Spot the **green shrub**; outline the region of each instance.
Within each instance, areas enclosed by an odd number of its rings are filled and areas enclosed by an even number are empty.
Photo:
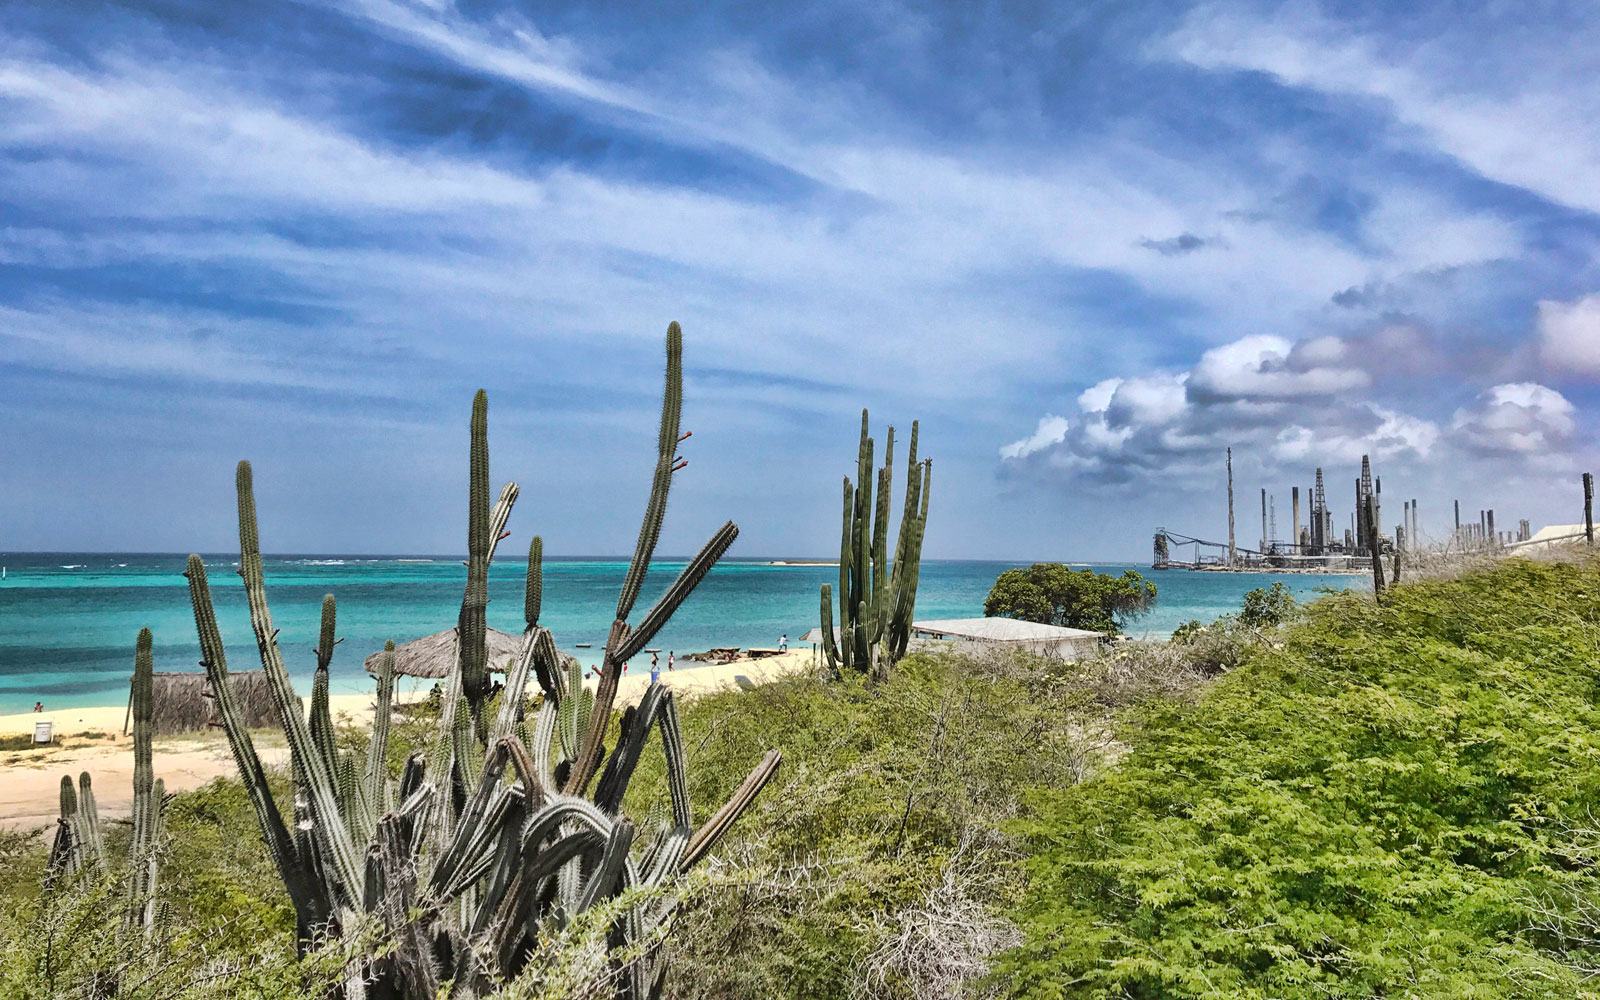
[[[1032,997],[1577,996],[1585,988],[1578,967],[1594,968],[1592,925],[1561,928],[1547,916],[1552,901],[1600,899],[1593,865],[1574,863],[1570,832],[1600,807],[1600,717],[1595,657],[1600,571],[1515,562],[1457,581],[1397,588],[1381,607],[1355,594],[1319,601],[1275,643],[1251,646],[1240,665],[1191,703],[1169,700],[1140,708],[1129,754],[1115,767],[1079,787],[1040,789],[1017,828],[1029,842],[1031,883],[1016,915],[1027,941],[1003,961],[1002,980],[1015,995]]]

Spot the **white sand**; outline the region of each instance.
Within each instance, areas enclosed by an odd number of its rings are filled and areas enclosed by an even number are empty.
[[[132,738],[121,735],[127,706],[115,705],[0,716],[0,735],[31,734],[36,721],[53,720],[58,744],[29,750],[0,751],[0,828],[23,829],[47,826],[57,817],[60,776],[91,773],[98,809],[103,818],[124,818],[131,808]],[[225,737],[220,730],[212,730],[156,740],[153,750],[155,772],[169,792],[191,791],[216,778],[234,776],[235,766]],[[740,676],[755,685],[813,670],[810,650],[793,650],[785,655],[713,665],[694,665],[661,674],[661,681],[684,697],[738,687]],[[373,693],[338,693],[330,696],[330,711],[347,721],[367,724],[373,710]],[[649,686],[648,666],[628,671],[619,684],[617,708],[636,702]],[[287,752],[280,734],[264,731],[255,737],[258,753],[268,766],[287,762]],[[433,682],[404,681],[395,695],[399,701],[425,697]]]

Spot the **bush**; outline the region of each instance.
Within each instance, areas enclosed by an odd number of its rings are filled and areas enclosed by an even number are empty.
[[[1594,864],[1574,862],[1569,828],[1582,825],[1600,804],[1600,714],[1595,664],[1600,573],[1592,568],[1514,562],[1457,581],[1396,588],[1382,606],[1354,593],[1318,602],[1275,643],[1260,643],[1194,702],[1164,701],[1140,707],[1130,753],[1115,766],[1079,787],[1040,789],[1016,828],[1028,840],[1032,880],[1015,916],[1027,940],[1003,960],[1002,981],[1019,996],[1577,996],[1585,988],[1582,970],[1596,966],[1592,925],[1557,927],[1548,910],[1574,898],[1600,900]]]
[[[1156,597],[1156,585],[1131,569],[1116,577],[1089,570],[1074,571],[1059,563],[1036,563],[1029,567],[1009,569],[1001,573],[985,599],[984,615],[1015,618],[1031,622],[1091,630],[1118,635],[1126,623],[1146,612]]]

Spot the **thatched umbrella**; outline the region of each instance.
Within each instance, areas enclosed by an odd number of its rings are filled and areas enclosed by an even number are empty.
[[[395,674],[400,675],[436,679],[443,679],[456,669],[458,661],[457,631],[453,627],[396,647]],[[491,670],[504,672],[508,663],[519,654],[523,637],[488,628],[486,638],[488,660]],[[375,675],[380,671],[382,650],[368,656],[364,662],[367,671]],[[572,657],[562,653],[564,663]]]

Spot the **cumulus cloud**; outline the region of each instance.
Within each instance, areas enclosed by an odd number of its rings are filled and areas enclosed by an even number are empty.
[[[1537,324],[1539,333],[1541,359],[1553,370],[1577,375],[1600,376],[1600,292],[1569,302],[1546,300],[1539,302]]]
[[[1061,442],[1065,437],[1069,429],[1069,423],[1065,418],[1054,415],[1045,415],[1039,422],[1033,434],[1003,446],[1000,450],[1000,454],[1003,459],[1017,459],[1026,457]]]
[[[1189,385],[1189,396],[1204,400],[1284,400],[1327,395],[1364,387],[1371,381],[1365,371],[1318,359],[1329,357],[1330,348],[1323,346],[1314,356],[1301,358],[1302,364],[1292,363],[1293,344],[1281,337],[1255,334],[1205,352],[1194,369]]]
[[[1357,462],[1363,455],[1418,464],[1492,459],[1506,469],[1506,458],[1536,466],[1566,455],[1574,443],[1577,410],[1559,391],[1531,381],[1498,383],[1443,420],[1387,403],[1412,374],[1407,364],[1390,365],[1385,359],[1410,352],[1424,359],[1435,350],[1425,333],[1398,323],[1358,337],[1319,336],[1293,343],[1284,338],[1256,334],[1206,351],[1189,370],[1104,379],[1077,394],[1074,412],[1046,416],[1035,433],[1001,449],[1003,473],[1018,474],[1031,470],[1062,473],[1093,482],[1120,483],[1142,478],[1210,472],[1221,449],[1231,447],[1269,465],[1342,465]]]
[[[1523,382],[1497,385],[1483,393],[1473,405],[1457,410],[1451,428],[1466,450],[1544,458],[1561,451],[1572,437],[1576,427],[1574,406],[1558,391],[1537,383]]]

